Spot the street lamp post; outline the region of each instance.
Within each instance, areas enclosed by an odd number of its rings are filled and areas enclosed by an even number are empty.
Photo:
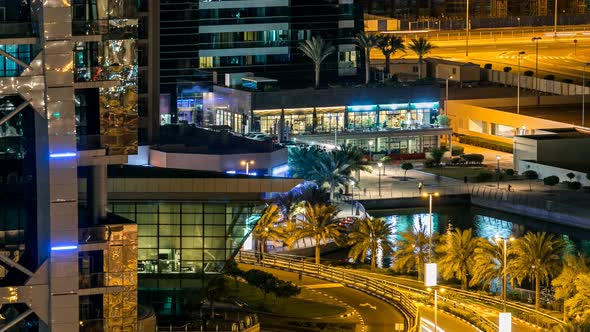
[[[507,289],[507,242],[509,241],[511,242],[515,240],[514,237],[506,238],[502,238],[498,236],[496,236],[496,241],[498,241],[502,240],[503,242],[503,274],[502,293],[502,297],[504,309],[504,313],[506,311]]]
[[[469,32],[470,28],[469,19],[469,0],[466,0],[466,56],[468,56],[469,44]]]
[[[447,115],[448,115],[448,107],[449,89],[449,79],[453,79],[453,75],[449,75],[446,79],[445,95],[445,99],[444,110]]]
[[[381,162],[379,162],[377,163],[378,167],[378,187],[379,197],[381,197],[381,168],[383,167],[383,163]]]
[[[500,187],[500,162],[501,156],[499,155],[496,156],[497,162],[497,189],[501,188]]]
[[[556,0],[554,0],[554,6],[555,4],[554,13],[554,37],[557,37],[557,13],[558,1]]]
[[[372,161],[372,148],[374,144],[374,142],[371,138],[371,141],[370,139],[368,143],[369,145],[369,161]]]
[[[351,203],[351,215],[354,215],[354,188],[355,182],[351,180],[350,182],[351,190],[351,198],[352,196]]]
[[[246,175],[249,175],[249,166],[254,164],[255,163],[254,160],[247,161],[243,160],[242,162],[241,160],[241,165],[246,167]]]
[[[537,105],[541,104],[540,103],[540,97],[538,89],[538,62],[539,44],[539,40],[543,39],[540,37],[534,37],[533,36],[532,41],[536,43],[536,50],[535,54],[536,58],[535,65],[535,84],[534,86],[536,91],[537,97]]]
[[[432,248],[433,228],[433,223],[432,206],[432,202],[433,196],[438,197],[440,193],[436,192],[430,192],[422,194],[422,197],[429,197],[429,228],[430,232],[429,237],[429,262],[432,263]]]
[[[525,52],[524,51],[520,51],[518,54],[518,62],[517,81],[517,114],[520,114],[520,71],[521,55],[525,54]]]
[[[585,77],[586,67],[590,65],[590,63],[584,63],[583,68],[583,73],[582,92],[582,127],[585,127],[585,84]]]

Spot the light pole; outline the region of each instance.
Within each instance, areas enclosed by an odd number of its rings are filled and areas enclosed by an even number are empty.
[[[468,56],[469,38],[469,32],[470,28],[469,19],[469,0],[466,0],[466,56]]]
[[[446,83],[445,90],[445,100],[444,109],[446,114],[448,115],[448,107],[449,89],[449,79],[453,79],[454,78],[453,75],[449,75],[446,79],[445,85]]]
[[[369,161],[372,161],[372,148],[374,144],[374,142],[371,138],[371,141],[370,139],[368,143],[369,145]]]
[[[429,192],[422,194],[422,197],[429,197],[429,227],[430,231],[429,238],[429,262],[432,263],[432,247],[433,229],[432,200],[433,196],[438,197],[440,193],[436,192]]]
[[[445,289],[441,287],[439,290],[439,286],[435,286],[433,287],[428,287],[427,291],[433,291],[434,293],[434,331],[438,332],[438,313],[437,315],[438,307],[438,291],[440,290],[441,294],[445,292]]]
[[[554,10],[554,37],[557,37],[557,13],[558,1],[556,0],[554,0],[555,7]]]
[[[352,195],[351,204],[351,215],[354,215],[354,187],[355,183],[352,179],[350,182],[351,190],[351,197]]]
[[[539,37],[534,37],[533,36],[532,41],[536,43],[536,49],[535,56],[536,54],[535,69],[535,84],[534,86],[536,91],[537,97],[537,105],[541,104],[540,103],[540,97],[538,89],[538,60],[539,40],[543,39],[540,37]]]
[[[377,163],[378,167],[378,185],[379,197],[381,197],[381,168],[383,167],[383,163],[381,162],[379,162]]]
[[[496,240],[498,243],[501,239],[503,242],[503,274],[502,293],[502,297],[504,309],[504,311],[506,311],[507,289],[507,242],[509,241],[511,242],[515,240],[514,237],[506,238],[502,238],[498,236],[496,236]]]
[[[500,162],[501,156],[499,155],[496,156],[497,164],[497,189],[501,188],[500,187]]]
[[[254,165],[254,160],[247,161],[243,160],[242,162],[241,160],[241,165],[246,167],[246,175],[249,175],[249,167],[250,165]]]
[[[525,52],[524,51],[520,51],[518,54],[518,62],[517,81],[517,114],[520,114],[520,71],[521,55],[525,54]]]
[[[585,63],[583,66],[583,74],[582,93],[582,127],[585,127],[585,85],[585,77],[586,67],[590,65],[590,63]]]

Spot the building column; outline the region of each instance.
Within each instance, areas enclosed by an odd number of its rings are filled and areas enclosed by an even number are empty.
[[[277,130],[277,141],[279,144],[283,141],[282,140],[284,134],[285,122],[285,116],[284,109],[281,109],[280,117]]]
[[[148,141],[152,143],[158,140],[160,133],[160,45],[160,0],[150,0],[148,3],[148,53],[148,88]]]
[[[97,224],[102,220],[106,219],[107,215],[107,165],[97,165],[95,166],[90,166],[89,169],[87,183],[87,191],[88,195],[87,200],[87,206],[90,220],[93,224]]]

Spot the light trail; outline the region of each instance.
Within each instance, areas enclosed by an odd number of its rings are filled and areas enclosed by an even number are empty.
[[[434,329],[434,323],[431,321],[425,318],[421,318],[421,320],[422,322],[427,324],[428,326],[429,327],[424,327],[426,326],[422,325],[422,328],[426,328],[427,329],[431,332],[433,331],[430,328]],[[436,331],[439,332],[444,332],[446,331],[439,326],[437,326]]]

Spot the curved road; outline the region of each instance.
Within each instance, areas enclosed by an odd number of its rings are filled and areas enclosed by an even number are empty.
[[[404,320],[402,315],[397,309],[383,301],[355,289],[346,287],[341,284],[336,284],[304,275],[301,281],[298,280],[298,275],[295,273],[272,269],[251,265],[239,264],[241,269],[246,270],[256,268],[273,274],[283,280],[291,281],[303,287],[306,287],[320,291],[325,294],[333,297],[353,307],[360,315],[365,328],[361,331],[368,332],[395,332],[396,323],[402,323]],[[439,312],[439,317],[438,332],[469,331],[477,331],[474,327],[455,318]],[[432,325],[433,317],[432,309],[422,307],[420,315],[426,319],[422,322],[422,331],[427,332],[433,332],[434,329]],[[403,331],[407,331],[407,327],[404,327]]]

